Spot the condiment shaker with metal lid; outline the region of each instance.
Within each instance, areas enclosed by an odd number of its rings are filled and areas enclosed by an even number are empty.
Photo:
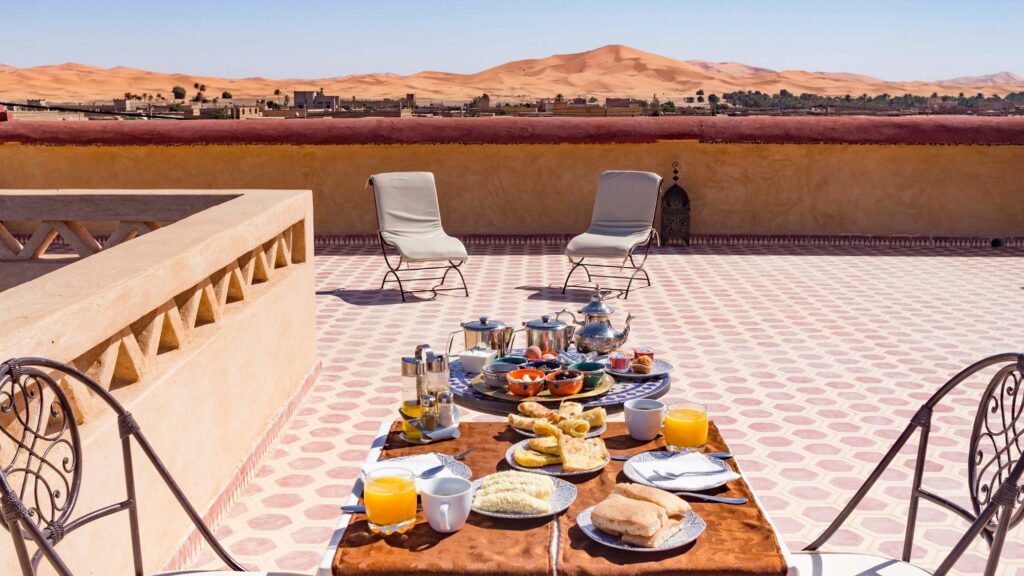
[[[449,357],[444,354],[434,354],[432,359],[427,362],[426,369],[427,391],[435,396],[448,391],[450,374],[449,365]]]
[[[444,391],[437,395],[437,403],[438,424],[440,428],[447,428],[455,425],[455,409],[453,399],[453,394],[449,391]]]
[[[403,357],[401,367],[401,388],[402,402],[401,409],[402,413],[411,418],[419,418],[422,411],[419,398],[426,393],[426,375],[425,364],[417,358],[409,357]],[[408,423],[403,421],[403,431],[406,436],[412,439],[417,439],[421,437],[421,433]]]
[[[429,431],[437,429],[438,425],[437,399],[433,395],[425,394],[420,397],[419,401],[421,409],[421,414],[419,418],[419,424],[425,430]]]

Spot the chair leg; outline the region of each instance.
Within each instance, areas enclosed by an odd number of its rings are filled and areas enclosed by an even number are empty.
[[[583,264],[583,258],[578,262],[574,262],[571,257],[569,260],[574,264],[565,279],[561,293],[565,294],[571,277],[578,267],[584,266],[584,269],[588,275],[588,281],[590,281],[590,275],[586,268]]]
[[[457,265],[453,265],[452,269],[458,274],[462,283],[465,296],[469,297],[468,287],[465,280],[464,276],[461,272],[460,267],[464,262],[459,262],[461,263]]]
[[[406,298],[404,288],[401,279],[398,274],[396,270],[390,270],[385,273],[381,286],[383,290],[388,280],[389,275],[394,277],[394,281],[398,284],[400,292],[402,302],[406,302]]]

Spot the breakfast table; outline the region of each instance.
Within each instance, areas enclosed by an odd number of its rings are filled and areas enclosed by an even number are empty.
[[[385,537],[371,533],[364,513],[343,513],[321,561],[317,576],[380,576],[400,573],[494,575],[667,575],[702,576],[719,575],[784,576],[789,571],[788,552],[746,480],[740,475],[713,494],[750,499],[745,505],[730,505],[692,500],[691,507],[708,525],[695,542],[672,551],[637,553],[607,547],[588,538],[576,521],[578,513],[604,499],[618,483],[626,481],[622,462],[612,459],[603,469],[584,475],[565,478],[577,486],[578,496],[565,513],[532,520],[498,519],[472,513],[463,529],[452,534],[433,532],[420,511],[415,527],[405,533]],[[367,457],[367,462],[431,453],[452,455],[474,448],[463,460],[475,478],[510,468],[504,458],[507,448],[523,438],[502,423],[462,422],[459,437],[419,446],[400,440],[401,423],[384,422]],[[609,422],[603,438],[613,457],[665,449],[663,437],[645,443],[630,437],[623,422]],[[728,445],[713,421],[709,425],[707,450],[728,452]],[[357,504],[362,494],[362,480],[357,480],[347,504]],[[727,463],[737,473],[741,472],[734,458]]]

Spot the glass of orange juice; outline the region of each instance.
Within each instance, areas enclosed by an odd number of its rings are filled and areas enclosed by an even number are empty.
[[[665,416],[664,429],[664,436],[669,451],[702,451],[707,443],[708,431],[708,422],[706,406],[688,401],[670,406]]]
[[[400,468],[380,468],[367,474],[363,495],[366,508],[369,526],[372,532],[387,535],[406,532],[416,524],[417,496],[414,476],[411,471]]]

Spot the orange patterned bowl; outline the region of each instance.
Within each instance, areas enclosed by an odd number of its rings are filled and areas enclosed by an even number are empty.
[[[512,394],[524,397],[532,397],[538,395],[544,390],[545,384],[544,374],[542,371],[533,369],[517,369],[507,373],[508,391]]]
[[[549,373],[546,377],[549,392],[553,395],[558,396],[568,396],[576,394],[582,390],[583,384],[583,372],[576,370],[559,370]]]

